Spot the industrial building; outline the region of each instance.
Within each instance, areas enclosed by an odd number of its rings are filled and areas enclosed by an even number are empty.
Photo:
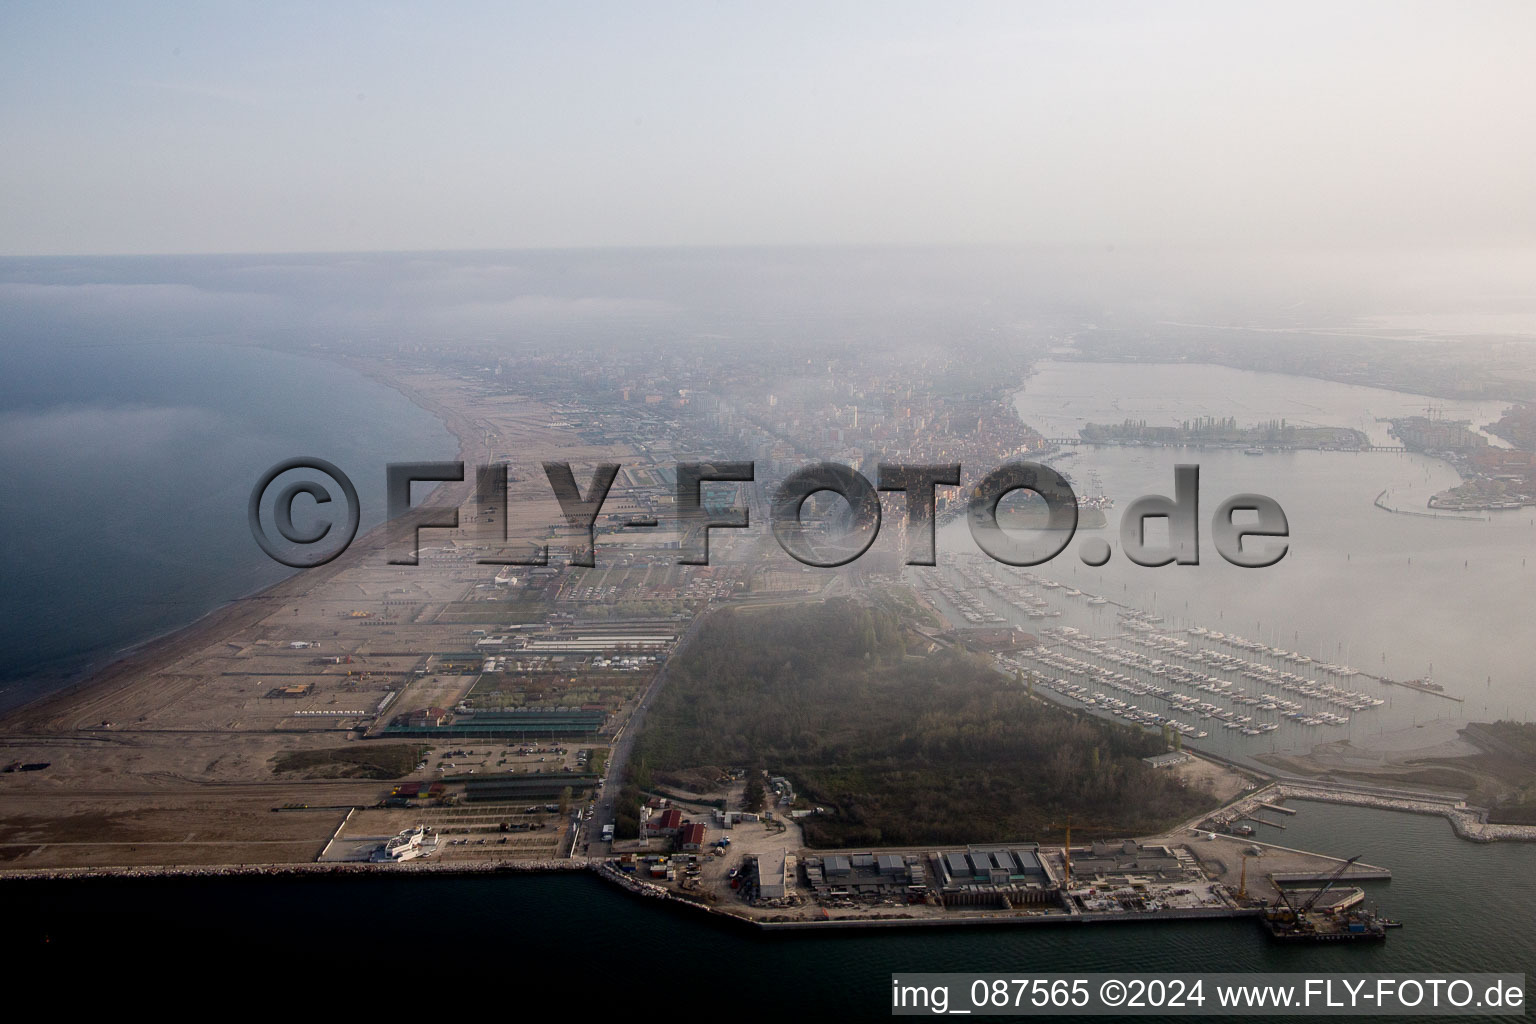
[[[529,799],[561,797],[568,788],[574,797],[580,797],[600,783],[600,777],[590,773],[560,773],[541,774],[498,774],[450,776],[445,782],[464,784],[464,799],[471,802],[490,801],[522,802]]]
[[[445,741],[474,738],[491,738],[511,742],[531,739],[564,738],[586,739],[599,732],[607,720],[607,712],[598,710],[556,709],[552,710],[518,710],[457,713],[449,722],[437,724],[410,715],[398,717],[376,735],[388,738],[409,737]]]
[[[765,900],[785,898],[788,890],[788,851],[782,848],[778,851],[757,856],[758,884],[758,897]]]
[[[582,633],[545,638],[519,638],[519,642],[507,647],[510,653],[535,655],[597,655],[619,651],[627,652],[664,653],[675,643],[676,634],[617,634],[595,635]]]
[[[483,637],[475,642],[476,649],[484,654],[522,656],[547,655],[598,655],[618,653],[663,655],[673,647],[677,639],[677,625],[674,620],[647,618],[618,620],[611,622],[588,622],[558,626],[539,632],[503,632]]]
[[[1003,888],[1010,887],[1043,889],[1055,886],[1058,881],[1040,853],[1038,843],[989,846],[968,846],[965,852],[955,851],[933,855],[940,868],[943,887],[947,889],[962,889],[976,887]]]
[[[1088,849],[1073,849],[1071,859],[1071,872],[1073,883],[1078,884],[1091,879],[1136,875],[1159,881],[1176,881],[1184,879],[1191,873],[1190,865],[1180,859],[1174,851],[1166,846],[1152,845],[1142,846],[1131,839],[1121,842],[1094,842]]]
[[[839,897],[856,895],[905,896],[927,891],[929,874],[923,857],[913,854],[868,854],[834,854],[823,857],[808,857],[805,862],[807,881],[818,896]]]

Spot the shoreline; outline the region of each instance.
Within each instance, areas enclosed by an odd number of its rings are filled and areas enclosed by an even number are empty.
[[[1272,793],[1280,799],[1293,799],[1376,808],[1404,813],[1438,816],[1447,820],[1458,838],[1475,843],[1514,842],[1536,842],[1536,826],[1488,823],[1485,819],[1487,815],[1458,802],[1440,802],[1428,797],[1416,798],[1402,795],[1342,792],[1313,784],[1286,780],[1260,791]]]
[[[268,864],[109,867],[101,868],[40,868],[0,870],[0,882],[101,879],[197,878],[268,878],[339,875],[389,877],[405,873],[445,876],[469,876],[507,874],[560,874],[594,869],[594,863],[584,857],[567,860],[489,863],[477,865],[419,861],[408,866],[392,864],[385,869],[367,862],[319,862]]]
[[[48,731],[42,726],[67,711],[69,701],[89,702],[106,689],[139,675],[161,670],[219,637],[251,626],[268,616],[271,603],[301,596],[365,556],[384,549],[389,524],[387,519],[355,539],[345,552],[326,565],[294,571],[279,581],[229,600],[184,625],[138,641],[103,659],[96,667],[83,669],[74,681],[0,712],[0,732],[11,735],[26,735],[29,730]],[[449,411],[424,397],[375,364],[360,358],[306,353],[313,358],[324,359],[359,374],[404,396],[409,402],[435,416],[458,445],[457,461],[469,463],[470,446],[461,424],[455,424]],[[452,484],[444,483],[434,488],[416,508],[434,504]]]
[[[142,642],[97,672],[71,686],[49,693],[0,715],[0,722],[11,735],[23,735],[20,726],[58,724],[65,716],[80,718],[98,695],[141,674],[160,670],[190,653],[270,615],[273,602],[304,596],[311,588],[383,550],[388,524],[383,522],[358,539],[343,556],[316,570],[296,571],[280,581],[210,611],[188,625]],[[0,878],[303,876],[339,873],[347,876],[384,870],[470,875],[595,869],[594,863],[584,857],[553,861],[506,861],[481,865],[430,863],[385,866],[357,863],[323,863],[211,865],[154,865],[0,870]],[[1270,777],[1274,780],[1257,791],[1275,795],[1441,816],[1449,820],[1457,837],[1473,842],[1536,841],[1536,827],[1490,825],[1473,811],[1426,799],[1418,800],[1388,792],[1350,792]],[[400,379],[388,364],[340,355],[322,356],[393,390],[438,419],[458,444],[458,459],[467,463],[486,454],[469,417],[433,400]],[[460,485],[442,483],[419,504],[436,504]],[[795,926],[869,926],[858,921],[778,922]],[[770,923],[735,916],[687,899],[670,898],[762,927]],[[955,917],[924,924],[963,924],[972,919]],[[1006,923],[1006,919],[976,918],[973,923]],[[885,924],[913,923],[913,919],[895,918]],[[1213,814],[1235,805],[1230,802]]]
[[[1458,392],[1433,393],[1411,390],[1405,385],[1394,382],[1364,382],[1339,376],[1292,369],[1285,370],[1256,367],[1209,357],[1196,362],[1164,358],[1149,360],[1084,356],[1076,348],[1053,353],[1046,358],[1054,361],[1080,363],[1106,363],[1122,365],[1210,365],[1254,373],[1288,376],[1351,387],[1375,389],[1413,397],[1450,401],[1486,402],[1519,405],[1528,403],[1532,399],[1492,395],[1479,396],[1470,398]],[[1216,325],[1186,324],[1168,321],[1169,325],[1234,330],[1255,330],[1255,328],[1235,328]],[[1291,333],[1307,333],[1286,328],[1261,330]]]
[[[557,873],[588,870],[640,897],[684,904],[754,926],[780,924],[853,927],[883,922],[886,926],[898,924],[1009,923],[1015,919],[982,917],[948,918],[932,921],[912,918],[838,919],[823,921],[760,921],[718,910],[704,902],[687,899],[663,887],[616,871],[607,858],[576,857],[472,864],[423,860],[407,865],[379,865],[368,862],[312,862],[212,865],[157,865],[0,869],[0,883],[10,880],[183,877],[264,877],[340,875],[386,877],[399,874],[464,875]],[[1536,842],[1536,826],[1488,824],[1476,810],[1454,801],[1383,792],[1340,790],[1320,784],[1291,779],[1274,779],[1166,832],[1140,839],[1159,843],[1186,832],[1203,833],[1197,822],[1216,818],[1235,820],[1265,804],[1292,799],[1446,818],[1458,839],[1480,844],[1500,842]],[[1244,916],[1227,911],[1190,910],[1165,912],[1176,917],[1221,917]],[[1125,914],[1106,914],[1104,920],[1125,920]],[[1037,924],[1056,920],[1048,915],[1039,915]]]
[[[1391,488],[1384,488],[1376,497],[1373,503],[1377,508],[1393,514],[1440,520],[1476,522],[1486,522],[1490,520],[1489,516],[1462,515],[1454,514],[1438,514],[1434,512],[1423,512],[1415,510],[1395,508],[1385,503],[1385,497]],[[1428,507],[1432,509],[1436,507],[1431,503]]]
[[[645,880],[631,877],[611,868],[608,862],[597,862],[591,868],[599,877],[638,898],[702,911],[715,919],[734,922],[761,932],[842,930],[859,930],[873,928],[928,928],[1084,925],[1196,920],[1230,920],[1260,916],[1260,908],[1191,909],[1143,912],[1134,914],[1083,912],[1046,914],[1040,913],[992,917],[963,914],[934,918],[922,918],[898,915],[859,918],[795,919],[754,918],[719,909],[705,902],[688,899]]]

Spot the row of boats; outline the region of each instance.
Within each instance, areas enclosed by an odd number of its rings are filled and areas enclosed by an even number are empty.
[[[1045,678],[1044,685],[1089,707],[1102,707],[1120,717],[1148,726],[1166,726],[1194,739],[1209,736],[1207,731],[1174,717],[1145,709],[1099,691],[1090,690],[1090,686],[1099,685],[1133,696],[1151,695],[1165,701],[1173,707],[1191,716],[1219,722],[1224,728],[1241,730],[1244,735],[1257,736],[1279,729],[1278,723],[1255,721],[1251,715],[1239,715],[1218,705],[1159,684],[1139,680],[1130,675],[1044,648],[1034,648],[1025,656],[1087,683],[1078,683],[1059,676]]]
[[[1072,626],[1048,626],[1039,632],[1042,645],[1003,656],[1004,663],[1030,672],[1037,682],[1069,699],[1145,726],[1163,727],[1195,739],[1207,737],[1216,726],[1248,736],[1264,736],[1290,724],[1308,727],[1348,726],[1351,715],[1384,704],[1384,700],[1336,683],[1360,674],[1357,670],[1202,626],[1172,630],[1158,614],[1120,606],[1117,636],[1095,638]],[[1001,624],[1009,622],[983,600],[988,593],[1037,619],[1063,615],[1039,594],[1048,593],[1054,598],[1078,598],[1090,605],[1109,604],[1108,600],[1021,568],[947,556],[942,560],[964,583],[936,568],[919,571],[919,584],[938,592],[972,624]],[[1147,696],[1168,705],[1144,707],[1132,701]]]
[[[1051,607],[1048,601],[1023,585],[1010,583],[975,567],[962,565],[955,568],[974,591],[949,584],[935,569],[920,570],[919,580],[927,588],[937,592],[969,623],[975,625],[1006,624],[1009,620],[988,606],[977,594],[978,590],[989,592],[1023,612],[1031,621],[1062,617],[1063,612]],[[1016,569],[1015,571],[1024,582],[1048,590],[1059,590],[1063,596],[1082,598],[1090,607],[1110,604],[1107,598],[1066,586],[1059,582]]]
[[[1347,678],[1360,674],[1358,670],[1347,666],[1317,661],[1299,652],[1287,651],[1277,647],[1273,647],[1232,634],[1214,631],[1198,626],[1193,626],[1187,631],[1192,635],[1301,665],[1311,665],[1324,672],[1343,678]]]
[[[1088,707],[1097,707],[1136,723],[1155,727],[1164,726],[1194,739],[1210,735],[1194,721],[1203,720],[1250,737],[1276,732],[1284,721],[1305,726],[1347,726],[1350,717],[1326,710],[1308,710],[1302,703],[1270,692],[1249,693],[1234,681],[1194,667],[1151,656],[1147,651],[1167,653],[1199,663],[1202,655],[1214,655],[1247,665],[1241,659],[1204,649],[1180,650],[1183,638],[1153,633],[1129,633],[1117,638],[1090,638],[1071,626],[1042,631],[1043,644],[1004,658],[1005,662],[1036,674],[1044,686]],[[1380,699],[1303,679],[1302,695],[1362,709],[1383,703]],[[1149,696],[1169,704],[1169,713],[1143,708],[1105,690],[1131,697]],[[1225,705],[1236,704],[1274,718],[1259,717]],[[1139,646],[1143,651],[1119,645],[1116,640]],[[1234,666],[1224,665],[1216,671],[1234,672]]]
[[[1208,648],[1193,648],[1185,638],[1164,634],[1147,634],[1130,640],[1159,652],[1202,667],[1210,667],[1248,679],[1263,686],[1280,689],[1306,697],[1322,700],[1353,711],[1360,711],[1383,704],[1384,700],[1358,691],[1345,689],[1335,684],[1309,678],[1287,670],[1281,670]]]
[[[971,625],[1007,624],[1008,620],[985,604],[975,593],[952,585],[945,580],[936,569],[928,568],[918,571],[919,581],[925,588],[938,593]],[[966,576],[967,582],[977,586],[988,586],[974,577],[974,573],[968,570],[962,570],[962,574]],[[1020,605],[1028,612],[1039,611],[1041,618],[1051,615],[1048,609]],[[1056,611],[1054,617],[1060,617],[1061,611]]]
[[[950,555],[945,559],[972,587],[987,591],[1020,608],[1032,619],[1060,617],[1061,612],[1050,608],[1049,602],[1024,586],[1003,581],[984,568],[959,562]],[[1298,651],[1290,651],[1230,633],[1213,630],[1197,625],[1186,630],[1192,636],[1342,678],[1348,678],[1361,674],[1356,668],[1316,660]],[[1003,624],[1006,619],[984,604],[974,593],[947,583],[934,569],[924,570],[923,582],[940,593],[972,623]],[[1111,604],[1108,599],[1017,567],[1010,567],[1012,573],[1026,584],[1048,591],[1059,591],[1060,596],[1082,598],[1087,605],[1097,607]],[[1147,631],[1164,623],[1163,617],[1142,610],[1124,609],[1118,614],[1122,627],[1133,630]],[[1254,669],[1261,674],[1305,683],[1305,678],[1255,663]]]
[[[1041,676],[1041,685],[1088,707],[1101,707],[1122,718],[1147,726],[1165,726],[1191,738],[1204,738],[1210,734],[1206,731],[1172,717],[1145,710],[1118,698],[1111,697],[1100,691],[1091,691],[1088,685],[1073,682],[1061,677]],[[1155,688],[1136,683],[1128,677],[1111,675],[1095,680],[1113,689],[1135,695],[1153,693]],[[1082,674],[1077,666],[1068,664],[1072,659],[1042,651],[1033,655],[1036,659],[1073,675]]]

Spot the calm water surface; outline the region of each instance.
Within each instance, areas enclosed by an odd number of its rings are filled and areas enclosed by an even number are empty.
[[[1284,843],[1391,867],[1394,879],[1365,885],[1380,911],[1406,923],[1383,943],[1348,946],[1278,946],[1249,921],[766,935],[714,921],[699,913],[637,899],[590,876],[153,880],[107,880],[6,884],[7,941],[19,956],[59,964],[157,961],[230,974],[236,965],[281,960],[357,980],[356,970],[394,962],[434,963],[471,978],[494,972],[517,993],[522,986],[580,993],[585,1008],[617,1009],[672,971],[682,978],[750,986],[754,1010],[816,1006],[819,1013],[860,1018],[883,1015],[890,974],[915,971],[1071,972],[1076,971],[1536,971],[1536,846],[1509,844],[1479,845],[1458,840],[1442,819],[1298,801],[1299,814],[1286,820]]]

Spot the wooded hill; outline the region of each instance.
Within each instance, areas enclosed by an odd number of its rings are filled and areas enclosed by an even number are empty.
[[[704,765],[763,766],[792,778],[801,799],[828,812],[804,819],[806,840],[818,847],[1039,840],[1061,834],[1057,825],[1071,815],[1075,836],[1148,833],[1214,805],[1208,793],[1187,790],[1173,773],[1151,769],[1140,758],[1166,750],[1161,735],[1095,719],[1037,700],[980,656],[949,650],[922,657],[907,657],[896,617],[844,598],[817,605],[717,612],[673,664],[668,682],[647,717],[631,766],[648,777]]]

